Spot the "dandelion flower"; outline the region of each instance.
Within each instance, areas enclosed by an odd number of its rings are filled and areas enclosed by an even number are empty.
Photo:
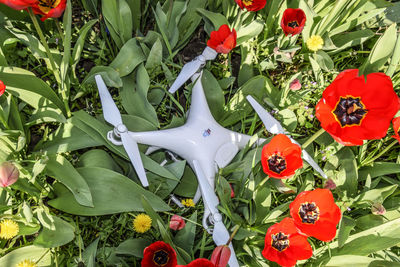
[[[184,206],[189,207],[194,207],[195,205],[194,201],[192,200],[194,199],[183,199],[181,202]]]
[[[144,233],[148,231],[151,227],[152,223],[152,219],[147,214],[141,213],[133,220],[133,227],[136,232],[140,233]]]
[[[323,48],[324,42],[321,36],[317,35],[313,35],[308,39],[306,43],[309,50],[316,52],[317,51]]]
[[[10,239],[14,237],[18,234],[19,230],[19,228],[18,224],[14,221],[9,219],[5,219],[0,222],[0,238],[5,239]]]
[[[20,262],[15,266],[18,267],[37,267],[37,264],[34,262],[30,260],[25,260]]]

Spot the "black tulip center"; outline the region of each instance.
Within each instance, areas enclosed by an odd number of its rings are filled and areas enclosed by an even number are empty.
[[[320,212],[318,207],[314,202],[310,203],[306,202],[300,205],[299,211],[299,215],[302,221],[302,223],[311,224],[315,224],[317,220],[318,222]]]
[[[289,238],[289,236],[281,232],[279,232],[279,233],[271,235],[272,241],[272,247],[280,252],[281,252],[288,248],[290,243]]]
[[[299,23],[296,21],[292,21],[288,23],[288,26],[292,28],[295,28],[299,26]]]
[[[336,106],[333,112],[342,127],[355,125],[359,125],[367,113],[365,107],[360,98],[355,98],[350,96],[348,97],[341,97]]]
[[[159,250],[155,252],[153,258],[153,262],[158,266],[163,266],[167,264],[169,260],[169,256],[167,252],[163,250]]]
[[[268,165],[270,170],[278,174],[279,174],[286,169],[286,162],[284,158],[276,154],[274,154],[268,158]]]

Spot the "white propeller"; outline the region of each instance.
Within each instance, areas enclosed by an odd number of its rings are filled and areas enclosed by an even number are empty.
[[[206,61],[215,59],[218,53],[213,49],[207,46],[204,50],[203,53],[191,61],[184,65],[181,71],[173,84],[169,90],[170,94],[175,92],[188,80],[205,65]]]
[[[140,155],[137,143],[129,134],[127,127],[123,124],[121,115],[108,90],[101,76],[96,74],[95,78],[99,92],[100,97],[103,109],[103,114],[106,121],[114,126],[114,133],[120,137],[125,150],[126,151],[139,178],[143,186],[146,187],[149,185],[148,182],[143,164]]]
[[[258,103],[252,96],[249,95],[245,98],[249,101],[253,108],[259,116],[263,123],[265,127],[270,133],[275,134],[288,134],[285,130],[277,120]],[[308,153],[303,149],[302,152],[303,159],[307,161],[320,175],[326,179],[328,178],[326,174],[324,172]],[[293,138],[289,136],[292,142],[298,144]]]
[[[201,191],[204,204],[208,208],[211,213],[211,220],[214,226],[212,233],[213,239],[217,246],[221,245],[225,245],[228,241],[230,237],[229,233],[222,221],[222,216],[219,212],[217,206],[219,205],[219,201],[214,191],[210,185],[199,163],[194,159],[193,164]],[[229,267],[239,267],[235,252],[231,243],[229,245],[231,251],[231,255],[229,261]]]

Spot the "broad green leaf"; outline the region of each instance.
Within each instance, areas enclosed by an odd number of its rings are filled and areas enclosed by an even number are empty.
[[[343,216],[341,221],[340,224],[338,234],[338,244],[339,248],[342,247],[349,236],[351,231],[355,227],[356,223],[352,218],[345,216]]]
[[[337,52],[350,47],[359,45],[363,43],[367,40],[374,36],[374,32],[369,29],[363,29],[365,30],[361,30],[347,33],[342,33],[332,36],[332,41],[337,48],[339,48],[334,51]]]
[[[202,84],[204,89],[204,93],[206,97],[208,105],[213,116],[218,122],[224,114],[224,108],[225,100],[223,92],[217,81],[213,75],[208,71],[205,68],[203,71],[202,80]]]
[[[318,50],[314,55],[315,59],[318,63],[321,68],[322,69],[326,71],[331,71],[334,67],[334,63],[327,53],[321,50]]]
[[[126,255],[130,255],[139,258],[143,258],[143,253],[144,249],[152,243],[152,241],[148,239],[142,238],[131,238],[133,239],[128,239],[122,242],[116,249],[116,253],[119,254]]]
[[[238,46],[244,42],[259,35],[262,31],[265,25],[263,21],[259,20],[253,20],[252,22],[245,26],[240,28],[237,33],[237,46]]]
[[[225,16],[219,13],[215,13],[204,9],[202,8],[197,8],[197,12],[204,17],[202,18],[208,20],[213,24],[214,28],[214,30],[218,30],[221,25],[225,24],[229,25],[229,23]]]
[[[110,67],[114,68],[118,72],[120,77],[123,77],[129,74],[141,63],[146,59],[136,39],[133,38],[126,42],[119,52],[115,59],[111,62]]]
[[[105,22],[112,38],[119,48],[120,47],[124,44],[120,36],[121,35],[120,31],[119,14],[118,1],[101,0],[102,6],[102,15],[104,16]]]
[[[99,167],[109,169],[117,172],[121,172],[121,171],[120,167],[116,164],[114,160],[106,151],[98,149],[94,149],[86,152],[80,156],[79,161],[77,164],[77,167]]]
[[[141,195],[145,196],[154,210],[159,211],[166,211],[170,210],[169,206],[164,203],[161,199],[152,193],[144,189],[128,178],[120,174],[107,169],[95,167],[85,167],[76,169],[85,180],[91,189],[94,207],[92,208],[81,206],[75,201],[73,195],[64,187],[58,184],[56,191],[57,198],[49,201],[49,205],[68,213],[86,216],[92,216],[110,214],[133,211],[143,211],[143,207],[141,203]]]
[[[15,96],[27,103],[34,108],[38,109],[44,106],[49,106],[53,108],[58,109],[65,112],[64,105],[63,103],[53,90],[44,82],[38,78],[32,73],[23,69],[15,67],[0,67],[0,80],[6,81],[7,86],[7,90]]]
[[[132,37],[133,28],[132,15],[130,7],[125,0],[119,0],[118,2],[117,0],[118,8],[118,12],[117,17],[119,35],[121,39],[125,44],[129,39],[133,38]],[[138,12],[135,9],[134,12]]]
[[[90,30],[93,26],[98,20],[96,19],[95,19],[88,21],[79,31],[79,36],[74,46],[72,54],[73,69],[75,69],[75,67],[78,63],[80,59],[84,46],[86,37]]]
[[[399,267],[400,263],[398,263],[391,261],[385,261],[374,258],[364,256],[350,255],[339,255],[341,256],[336,256],[332,257],[326,264],[325,262],[323,266],[330,267],[364,267],[366,266],[371,267],[375,266],[376,267],[380,266],[381,267]]]
[[[144,210],[146,214],[150,216],[152,220],[152,226],[158,230],[159,230],[159,227],[158,222],[163,223],[163,221],[159,214],[154,210],[148,199],[144,196],[141,197],[141,202]]]
[[[0,266],[15,266],[19,263],[27,259],[34,261],[38,267],[47,267],[54,266],[54,262],[52,261],[50,249],[39,247],[32,245],[29,246],[23,247],[16,249],[11,252],[0,258]]]
[[[76,170],[69,161],[65,159],[61,154],[57,156],[50,156],[48,161],[46,167],[48,174],[66,186],[73,194],[77,202],[82,205],[90,207],[93,207],[92,197],[91,192],[88,185],[85,180]]]
[[[46,217],[47,223],[51,225],[51,227],[47,227],[46,224],[42,224],[43,228],[34,242],[34,245],[41,247],[48,248],[52,248],[61,246],[66,244],[73,240],[75,236],[74,233],[74,227],[70,224],[61,219],[56,216],[47,215]]]
[[[163,49],[160,39],[157,39],[153,46],[152,47],[149,54],[147,58],[145,67],[147,70],[151,70],[160,65],[162,61],[162,57]]]
[[[95,75],[101,75],[106,85],[110,87],[116,87],[118,88],[123,86],[122,81],[120,77],[120,75],[114,68],[107,66],[96,66],[91,69],[89,73],[85,78],[83,82],[82,81],[83,84],[89,82],[94,83],[95,81]]]
[[[346,193],[350,196],[356,193],[358,180],[357,163],[355,157],[351,149],[347,147],[346,147],[342,149],[337,153],[336,152],[337,157],[341,160],[339,161],[340,165],[340,168],[345,170],[345,182],[343,186],[343,188],[348,192]]]
[[[197,212],[198,211],[195,211],[186,222],[186,224],[184,228],[178,231],[174,238],[174,243],[178,246],[184,249],[187,253],[191,254],[193,249],[196,232]]]
[[[355,199],[356,202],[362,202],[373,203],[377,202],[382,203],[389,196],[394,193],[398,186],[399,185],[392,185],[390,186],[389,186],[377,189],[373,189],[366,192],[362,193],[356,198]]]
[[[366,179],[368,175],[372,178],[373,178],[390,174],[393,174],[400,173],[400,164],[391,162],[376,162],[371,166],[359,168],[359,176],[361,181],[365,180]]]
[[[60,65],[61,85],[61,91],[65,91],[65,94],[68,95],[69,93],[69,88],[68,81],[69,77],[67,77],[67,74],[70,63],[71,51],[71,37],[72,15],[72,5],[70,0],[67,0],[66,7],[63,16],[63,23],[65,34],[63,43],[64,49],[63,57]]]

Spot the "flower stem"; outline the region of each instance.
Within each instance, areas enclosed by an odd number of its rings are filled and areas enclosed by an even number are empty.
[[[303,150],[304,149],[308,146],[316,139],[322,134],[326,131],[322,128],[319,130],[310,137],[302,146]]]
[[[55,19],[55,23],[61,39],[64,44],[64,34],[61,27],[60,23],[58,19]]]
[[[230,244],[234,237],[237,233],[240,228],[240,226],[238,225],[236,225],[234,230],[230,236],[230,237],[226,244],[228,246]]]
[[[39,36],[40,40],[46,51],[46,53],[50,61],[51,67],[52,70],[55,76],[58,83],[60,83],[61,79],[60,80],[60,75],[56,67],[54,59],[50,51],[49,47],[41,29],[36,17],[31,8],[28,8],[28,12],[36,30]]]
[[[396,141],[395,139],[393,142],[384,149],[376,156],[369,160],[366,160],[368,161],[362,163],[361,165],[367,165],[373,162],[377,159],[379,158],[392,148],[392,147],[398,143],[397,139]]]

